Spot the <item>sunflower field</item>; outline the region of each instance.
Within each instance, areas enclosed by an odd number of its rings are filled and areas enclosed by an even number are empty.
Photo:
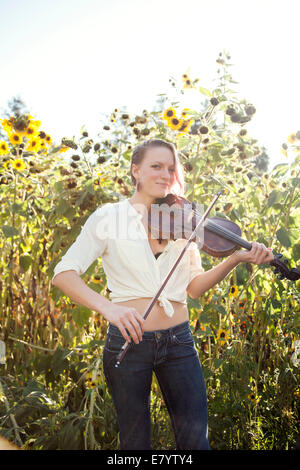
[[[175,143],[185,172],[186,198],[207,207],[216,193],[223,192],[211,214],[231,219],[241,227],[243,239],[261,242],[288,261],[290,270],[299,266],[300,252],[300,131],[293,128],[282,145],[283,162],[268,171],[265,151],[247,129],[247,123],[255,117],[256,107],[233,92],[235,82],[232,78],[228,55],[221,53],[217,59],[217,76],[215,89],[203,88],[200,80],[184,73],[180,80],[170,79],[170,96],[161,93],[152,111],[144,110],[137,116],[123,109],[114,109],[101,125],[97,137],[91,136],[84,127],[77,138],[64,137],[60,143],[54,143],[38,118],[28,114],[16,114],[0,120],[3,138],[0,142],[0,189],[1,201],[0,224],[0,434],[21,448],[34,450],[81,449],[117,450],[119,446],[117,419],[102,369],[102,356],[108,322],[99,314],[75,303],[50,283],[54,267],[78,235],[84,222],[99,205],[133,195],[129,171],[132,149],[146,139],[161,138]],[[240,265],[221,282],[198,299],[188,298],[191,327],[206,381],[209,411],[209,438],[213,450],[286,450],[300,448],[299,418],[300,410],[300,282],[283,278],[269,265],[240,264]],[[170,419],[158,384],[153,374],[151,399],[152,449],[176,449]],[[99,257],[81,277],[88,286],[107,298],[106,277]],[[203,268],[209,270],[221,261],[201,252]],[[194,92],[202,104],[193,110],[185,104],[185,97]]]

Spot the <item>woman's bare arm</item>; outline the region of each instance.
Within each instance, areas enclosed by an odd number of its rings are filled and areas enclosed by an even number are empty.
[[[226,277],[226,276],[240,263],[231,257],[230,257],[225,260],[213,268],[203,273],[201,273],[193,279],[190,283],[187,288],[187,293],[193,300],[199,297]]]
[[[75,303],[79,304],[88,308],[101,314],[111,306],[111,302],[103,296],[87,286],[85,282],[83,281],[75,270],[68,270],[57,274],[53,280],[52,284],[59,289],[66,295]]]
[[[142,316],[136,309],[129,307],[116,305],[106,298],[92,289],[88,287],[75,270],[69,270],[58,273],[53,279],[52,284],[58,288],[75,303],[84,306],[101,314],[107,321],[112,323],[118,327],[123,336],[126,341],[130,342],[131,338],[137,343],[142,340],[145,319]],[[131,336],[128,335],[125,328],[127,328]]]

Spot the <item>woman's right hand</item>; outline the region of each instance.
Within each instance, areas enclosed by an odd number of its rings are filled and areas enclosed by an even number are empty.
[[[133,340],[137,345],[142,340],[142,336],[144,332],[144,326],[145,320],[139,312],[135,308],[123,306],[112,304],[110,307],[105,309],[105,312],[102,312],[102,314],[106,320],[118,327],[125,340],[128,342],[131,342],[131,337],[126,333],[125,327],[129,332]]]

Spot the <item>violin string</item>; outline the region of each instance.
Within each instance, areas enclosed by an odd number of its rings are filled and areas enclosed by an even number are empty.
[[[213,221],[211,220],[206,220],[206,228],[209,229],[209,227],[213,228],[214,233],[216,233],[222,236],[223,234],[224,236],[228,235],[229,240],[235,241],[238,244],[243,244],[242,246],[246,245],[245,244],[244,240],[238,235],[232,232],[224,227],[221,227]],[[194,211],[196,214],[200,216],[201,215],[197,213],[199,211]]]

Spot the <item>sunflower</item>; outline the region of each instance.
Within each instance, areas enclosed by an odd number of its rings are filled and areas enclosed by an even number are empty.
[[[14,131],[13,126],[13,118],[8,119],[10,120],[6,119],[0,119],[0,120],[2,127],[7,134],[11,134]]]
[[[98,283],[101,284],[101,276],[97,275],[94,275],[93,277],[93,281],[94,283]]]
[[[38,152],[40,150],[41,146],[41,142],[37,138],[33,138],[33,139],[29,141],[26,147],[26,150],[30,152]]]
[[[176,117],[174,117],[169,120],[168,125],[172,130],[179,130],[180,126],[181,128],[182,122],[182,121]]]
[[[88,371],[85,375],[85,384],[87,388],[94,388],[99,384],[101,383],[101,377],[100,373],[94,370],[92,371]]]
[[[5,154],[9,153],[9,148],[6,142],[5,141],[1,141],[0,144],[0,155],[7,155]]]
[[[44,150],[43,151],[47,150],[47,147],[45,142],[44,141],[40,141],[40,150]]]
[[[29,126],[27,127],[25,131],[25,135],[27,138],[32,139],[35,135],[37,130],[36,129],[34,126],[29,124]]]
[[[12,160],[8,160],[6,161],[5,161],[3,165],[6,170],[10,169],[12,162]]]
[[[238,288],[237,285],[233,285],[232,287],[231,285],[229,292],[229,296],[230,298],[234,298],[237,297],[238,292]]]
[[[33,120],[32,116],[28,116],[26,117],[30,117],[29,122],[30,127],[32,127],[36,129],[36,130],[40,127],[41,123],[41,121],[37,120]]]
[[[94,182],[94,191],[97,191],[98,189],[101,185],[101,179],[95,179]]]
[[[222,345],[226,343],[230,338],[230,336],[229,332],[223,329],[220,329],[217,334],[216,340]]]
[[[164,112],[162,116],[163,118],[164,119],[169,122],[171,118],[176,118],[176,112],[174,108],[170,107],[168,108],[164,111]]]
[[[45,140],[48,145],[50,145],[52,142],[52,137],[51,139],[50,135],[46,134]]]
[[[97,174],[98,178],[94,180],[94,188],[95,192],[100,186],[101,188],[101,182],[104,181],[105,181],[105,177],[103,177],[101,176],[101,172],[98,172]]]
[[[181,125],[178,130],[178,135],[180,135],[188,132],[191,125],[193,121],[191,120],[181,120]]]
[[[17,160],[12,161],[12,167],[17,170],[19,171],[23,171],[26,167],[26,162],[25,164],[24,160],[20,159],[15,159]]]
[[[184,108],[181,113],[181,116],[183,119],[186,115],[187,116],[188,113],[190,109],[188,108]]]
[[[287,137],[287,141],[288,140],[290,144],[293,144],[297,139],[296,135],[297,134],[293,133],[291,134]]]
[[[22,137],[19,133],[13,132],[9,134],[8,133],[8,137],[10,141],[13,145],[17,145],[21,143],[22,143]]]
[[[255,392],[251,392],[248,396],[248,398],[251,402],[252,403],[257,403],[259,402],[261,397],[255,394]]]
[[[189,78],[185,80],[183,86],[184,89],[194,88],[193,87],[192,81]]]
[[[63,153],[69,150],[69,147],[65,146],[62,145],[58,151],[59,153]]]

